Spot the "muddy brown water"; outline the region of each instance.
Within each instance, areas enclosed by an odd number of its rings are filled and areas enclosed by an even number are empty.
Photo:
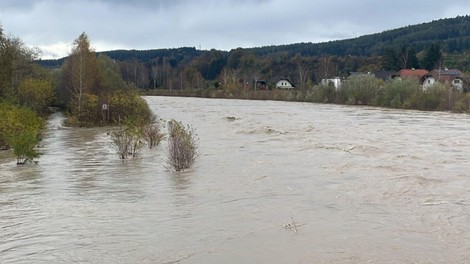
[[[280,102],[158,97],[145,97],[152,109],[164,120],[175,119],[192,125],[198,133],[200,154],[192,169],[182,173],[172,173],[166,169],[166,142],[151,150],[145,149],[138,159],[121,161],[110,146],[106,128],[84,129],[61,127],[62,114],[51,115],[41,149],[42,155],[37,165],[16,166],[14,159],[0,153],[0,263],[470,263],[470,116],[461,114],[393,110],[359,107]]]

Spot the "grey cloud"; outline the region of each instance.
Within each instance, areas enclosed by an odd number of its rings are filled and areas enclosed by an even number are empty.
[[[405,1],[347,0],[289,0],[161,0],[156,1],[148,0],[72,0],[68,1],[50,0],[2,0],[0,4],[0,22],[6,32],[10,32],[24,40],[27,44],[35,46],[51,46],[58,43],[71,43],[83,30],[88,33],[92,42],[97,44],[99,49],[132,48],[138,49],[169,48],[185,46],[201,46],[206,49],[214,48],[228,50],[239,47],[286,44],[300,42],[316,42],[354,37],[423,22],[470,13],[470,2],[461,0],[449,2],[429,0],[424,5],[422,1],[414,0]]]
[[[34,6],[34,1],[28,0],[3,0],[0,4],[3,10],[13,11],[14,12],[31,10]]]

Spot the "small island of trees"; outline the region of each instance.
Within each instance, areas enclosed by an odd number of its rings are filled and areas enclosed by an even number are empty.
[[[64,109],[66,116],[65,125],[80,127],[105,126],[118,126],[110,134],[114,145],[121,159],[138,156],[143,140],[147,141],[150,148],[158,145],[164,136],[159,122],[139,93],[134,84],[123,81],[118,64],[103,53],[98,55],[91,47],[87,34],[83,33],[73,42],[73,48],[59,70],[46,70],[35,63],[38,55],[36,51],[27,47],[17,38],[5,36],[0,26],[0,115],[2,119],[0,126],[0,148],[5,149],[12,149],[19,165],[34,161],[40,154],[36,149],[45,125],[45,118],[50,112],[52,106]],[[196,143],[193,137],[193,130],[187,129],[174,120],[169,122],[169,127],[172,128],[169,142],[177,141],[185,144],[177,146],[179,155],[189,155],[190,159],[182,165],[170,163],[175,171],[187,169],[195,159]],[[172,153],[169,157],[169,162],[174,160],[174,144],[169,143]],[[175,124],[179,124],[178,129],[174,130]]]

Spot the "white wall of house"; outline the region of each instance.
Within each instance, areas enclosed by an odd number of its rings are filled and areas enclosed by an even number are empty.
[[[322,79],[321,84],[324,85],[329,85],[330,83],[334,85],[335,91],[336,91],[340,90],[341,86],[341,81],[339,77],[336,77],[332,79]]]
[[[452,81],[452,87],[460,92],[463,92],[463,80],[459,78],[457,78]]]
[[[432,87],[436,80],[435,79],[433,76],[430,76],[426,77],[423,81],[422,86],[424,91],[426,91],[431,87]]]
[[[295,87],[287,80],[279,80],[276,84],[276,88],[285,89],[292,89]]]

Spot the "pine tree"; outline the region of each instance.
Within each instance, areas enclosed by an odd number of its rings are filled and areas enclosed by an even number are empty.
[[[439,43],[433,43],[427,48],[425,52],[425,56],[421,64],[422,68],[424,68],[428,70],[432,70],[438,66],[442,59],[442,53],[441,48]]]
[[[385,70],[399,70],[400,68],[398,55],[396,50],[392,48],[388,48],[384,50],[383,55],[382,68]]]

